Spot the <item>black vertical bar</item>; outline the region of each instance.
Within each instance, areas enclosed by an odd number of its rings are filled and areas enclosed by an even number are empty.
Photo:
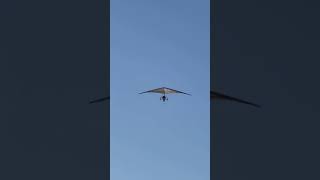
[[[108,92],[107,94],[109,98],[110,96],[110,67],[111,69],[110,64],[110,0],[105,0],[106,13],[105,26],[106,31],[105,36],[106,47],[105,50],[105,58],[107,61],[107,84],[109,94]],[[107,101],[107,106],[106,110],[107,112],[107,116],[104,127],[106,127],[104,138],[105,140],[105,164],[106,170],[105,175],[105,179],[108,180],[110,179],[110,101],[111,100]]]

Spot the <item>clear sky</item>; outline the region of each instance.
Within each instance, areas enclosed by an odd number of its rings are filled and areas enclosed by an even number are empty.
[[[111,0],[111,99],[111,180],[176,180],[180,179],[187,180],[208,180],[210,176],[209,166],[210,162],[210,130],[210,100],[209,96],[210,82],[210,13],[209,0],[164,0],[160,1],[150,0]],[[174,94],[168,96],[169,101],[165,102],[160,101],[160,94],[137,94],[140,92],[164,86],[189,93],[193,96]]]

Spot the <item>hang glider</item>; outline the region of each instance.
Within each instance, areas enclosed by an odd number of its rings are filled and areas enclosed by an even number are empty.
[[[210,91],[210,99],[216,99],[227,100],[236,102],[245,104],[260,108],[261,106],[254,103],[253,103],[243,100],[229,96],[216,92],[212,91]]]
[[[164,101],[163,102],[169,99],[168,98],[166,95],[167,94],[171,94],[175,93],[189,95],[191,96],[192,95],[181,91],[180,91],[165,87],[161,87],[161,88],[154,89],[139,93],[139,94],[150,93],[155,93],[164,94],[162,95],[164,96],[160,97],[160,100]]]
[[[243,100],[229,96],[227,95],[212,91],[210,91],[210,99],[225,100],[227,100],[232,101],[249,105],[256,107],[261,107],[260,105]],[[175,90],[168,88],[159,88],[155,89],[139,93],[139,94],[150,93],[157,93],[164,94],[176,93],[180,93],[188,95],[190,95],[190,94]],[[105,97],[103,98],[97,99],[90,102],[90,104],[94,103],[98,103],[103,102],[111,99],[109,98],[111,97]],[[168,100],[168,98],[163,96],[159,99],[162,100]]]

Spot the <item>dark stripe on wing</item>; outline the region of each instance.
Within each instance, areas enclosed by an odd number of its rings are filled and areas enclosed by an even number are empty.
[[[99,99],[95,100],[94,100],[90,102],[89,103],[89,104],[102,102],[110,99],[110,97],[106,97],[102,98]]]
[[[243,100],[229,96],[219,93],[211,91],[210,92],[210,98],[213,99],[221,99],[233,101],[241,103],[250,105],[260,108],[261,106],[257,104],[253,103]]]

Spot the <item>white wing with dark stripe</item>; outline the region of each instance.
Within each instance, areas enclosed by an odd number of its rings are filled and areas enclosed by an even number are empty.
[[[169,88],[163,87],[159,88],[158,88],[146,91],[140,93],[138,94],[151,93],[155,93],[166,94],[179,93],[188,95],[192,95],[181,91],[180,91]]]

